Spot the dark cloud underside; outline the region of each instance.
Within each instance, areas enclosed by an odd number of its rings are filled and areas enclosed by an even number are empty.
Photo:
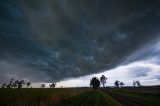
[[[43,81],[58,80],[68,77],[74,77],[102,71],[102,70],[114,67],[122,61],[130,54],[139,48],[142,47],[155,39],[159,37],[160,19],[160,2],[157,0],[91,0],[17,0],[13,1],[9,0],[1,0],[0,5],[0,57],[1,61],[6,61],[18,66],[21,65],[25,68],[24,74],[27,73],[26,67],[33,70],[28,73],[45,73],[48,78],[44,78]]]

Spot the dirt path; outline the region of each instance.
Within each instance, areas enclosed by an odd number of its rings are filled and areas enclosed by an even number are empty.
[[[107,94],[120,103],[124,106],[144,106],[138,103],[136,103],[124,97],[117,95],[109,93],[107,93]]]
[[[76,97],[70,99],[65,101],[61,104],[59,105],[62,106],[121,106],[121,104],[120,104],[109,96],[104,93],[104,92],[97,90],[92,90],[94,91],[90,91],[86,93]]]
[[[110,96],[124,106],[151,106],[151,104],[148,104],[142,101],[135,100],[135,99],[120,95],[110,90],[101,90]]]

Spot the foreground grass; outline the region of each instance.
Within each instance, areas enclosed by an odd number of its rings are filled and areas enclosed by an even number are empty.
[[[77,96],[88,91],[90,89],[74,89],[70,89],[64,88],[66,89],[19,89],[0,89],[0,106],[55,106],[64,101],[72,97]]]
[[[137,105],[144,106],[160,106],[160,97],[159,99],[160,93],[160,89],[158,88],[154,89],[154,88],[149,89],[147,88],[142,89],[137,88],[131,89],[132,88],[126,89],[111,89],[107,88],[98,90],[94,90],[90,88],[74,88],[66,89],[68,88],[50,89],[33,89],[29,88],[31,89],[0,89],[0,106],[120,106],[121,104],[127,106],[133,106]]]
[[[98,90],[93,90],[88,92],[87,92],[75,97],[65,101],[59,106],[121,106],[121,104],[120,104],[116,101],[114,100],[109,96],[102,92]]]
[[[135,88],[137,89],[133,88],[135,89],[112,89],[104,90],[104,89],[102,90],[108,94],[113,95],[114,98],[114,95],[117,96],[125,98],[130,101],[133,102],[138,103],[142,105],[149,106],[160,106],[160,101],[159,103],[160,99],[159,97],[160,95],[160,89],[158,88]]]

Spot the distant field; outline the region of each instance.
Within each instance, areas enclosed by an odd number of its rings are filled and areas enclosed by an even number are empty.
[[[160,106],[160,88],[153,87],[155,88],[123,88],[119,89],[113,88],[109,88],[94,90],[90,88],[58,88],[50,89],[46,88],[42,89],[32,89],[34,88],[26,89],[0,89],[0,106]]]

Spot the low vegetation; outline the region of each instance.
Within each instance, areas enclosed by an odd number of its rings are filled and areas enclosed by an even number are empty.
[[[90,89],[82,89],[84,88],[78,89],[69,89],[65,88],[53,89],[45,89],[47,88],[41,89],[35,89],[29,88],[31,89],[0,89],[0,106],[52,106],[50,105],[54,106],[57,105],[63,101],[70,98],[81,94],[88,91]]]
[[[63,102],[60,106],[121,106],[121,104],[116,101],[106,94],[99,90],[92,90],[90,91],[85,93],[78,96],[72,98]]]
[[[46,88],[35,88],[9,89],[0,89],[0,106],[133,106],[137,105],[142,106],[160,106],[159,100],[160,101],[159,95],[160,97],[160,91],[159,87],[157,88],[151,88],[141,87],[139,88],[99,88],[95,89],[91,88],[52,88],[54,89]]]
[[[125,99],[125,105],[127,101],[128,102],[131,104],[135,104],[135,103],[141,106],[160,106],[160,101],[159,103],[160,99],[160,89],[158,88],[149,88],[142,87],[138,88],[129,88],[113,89],[102,89],[102,91],[109,95],[116,100],[120,102],[122,102],[121,99]]]

